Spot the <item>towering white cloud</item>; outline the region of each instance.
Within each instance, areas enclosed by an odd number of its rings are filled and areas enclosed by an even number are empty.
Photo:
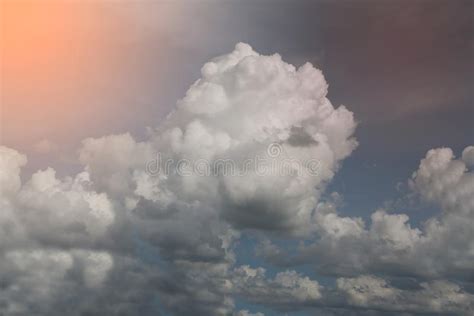
[[[222,56],[204,65],[201,78],[193,84],[175,110],[153,134],[151,145],[164,162],[171,158],[175,161],[186,160],[195,166],[200,162],[206,162],[212,176],[202,177],[193,168],[187,177],[176,177],[172,175],[154,182],[144,180],[142,174],[139,190],[143,192],[172,195],[181,201],[197,201],[219,208],[223,216],[235,227],[260,229],[284,233],[305,234],[313,229],[312,211],[325,185],[333,176],[341,160],[348,156],[358,143],[351,137],[355,127],[352,113],[342,106],[335,109],[326,97],[327,85],[321,72],[307,63],[298,69],[282,61],[280,55],[263,56],[253,51],[250,46],[240,43],[231,54]],[[291,172],[283,176],[278,170],[267,172],[273,164],[281,165],[290,160],[299,162],[301,166],[288,165]],[[231,161],[234,174],[216,171],[219,161]],[[276,147],[277,153],[269,157],[269,146],[273,143]],[[258,159],[259,169],[254,164],[246,165],[248,159]],[[311,161],[318,166],[317,175],[311,173]],[[91,156],[89,142],[84,149],[87,153],[82,157]],[[299,166],[305,172],[296,172]],[[145,188],[146,184],[157,188]]]

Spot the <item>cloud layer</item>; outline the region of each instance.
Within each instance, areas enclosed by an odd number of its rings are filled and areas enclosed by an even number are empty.
[[[6,315],[22,315],[34,313],[41,315],[155,315],[161,311],[177,315],[252,315],[246,310],[237,310],[236,299],[278,311],[306,310],[327,315],[343,310],[361,314],[372,311],[470,314],[474,307],[474,296],[465,289],[473,283],[474,241],[474,186],[472,146],[466,148],[458,160],[449,148],[434,149],[428,152],[409,182],[414,193],[441,210],[440,214],[428,220],[420,227],[411,226],[409,216],[380,209],[373,213],[369,225],[362,218],[341,216],[337,211],[336,194],[330,199],[326,188],[344,160],[358,145],[353,136],[356,125],[352,113],[343,106],[334,107],[327,98],[327,84],[321,72],[308,63],[298,68],[284,62],[279,55],[262,56],[246,44],[238,43],[232,53],[214,59],[203,66],[200,79],[193,84],[171,114],[141,142],[126,134],[84,139],[78,155],[85,169],[76,175],[59,179],[52,168],[39,171],[23,182],[20,177],[21,168],[26,164],[26,157],[11,148],[0,147],[0,182],[2,211],[0,215],[0,272],[1,276],[0,311]],[[286,268],[272,276],[264,268],[239,263],[237,247],[242,235],[258,236],[262,241],[255,251],[271,265]],[[333,284],[323,285],[298,271],[301,264],[311,265],[317,273],[334,277]],[[273,244],[275,238],[306,241],[295,251]],[[206,177],[180,160],[214,169]],[[221,172],[218,162],[230,162],[238,175]],[[286,166],[291,171],[284,174],[269,172],[275,163]],[[259,169],[245,163],[259,157]],[[311,169],[308,161],[317,162],[317,172]],[[167,161],[171,162],[169,170],[162,169]]]

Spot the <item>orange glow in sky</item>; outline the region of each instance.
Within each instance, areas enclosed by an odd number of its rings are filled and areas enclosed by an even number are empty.
[[[87,64],[87,54],[98,48],[93,46],[87,39],[93,31],[92,19],[87,19],[89,14],[80,6],[64,2],[16,1],[3,1],[1,15],[2,30],[1,45],[2,61],[1,65],[2,89],[2,132],[15,142],[21,142],[26,141],[30,138],[50,136],[53,131],[63,130],[64,124],[70,124],[68,117],[75,114],[73,109],[67,107],[68,99],[74,96],[77,91],[77,84],[84,76],[84,68]],[[88,25],[82,21],[89,21]]]
[[[2,58],[1,63],[1,100],[2,114],[1,121],[2,143],[30,145],[44,138],[62,142],[74,138],[81,139],[113,120],[108,114],[113,110],[115,96],[128,89],[130,70],[137,68],[133,62],[140,59],[134,52],[139,45],[133,44],[138,38],[133,27],[119,13],[123,6],[118,6],[115,2],[51,0],[43,1],[1,0],[1,35],[0,42]],[[115,110],[115,120],[119,120],[122,110]]]

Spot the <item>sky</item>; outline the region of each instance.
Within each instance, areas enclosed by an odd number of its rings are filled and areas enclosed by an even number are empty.
[[[0,315],[238,315],[471,315],[474,311],[474,88],[473,2],[457,0],[265,1],[150,1],[2,0],[1,4],[0,135]]]

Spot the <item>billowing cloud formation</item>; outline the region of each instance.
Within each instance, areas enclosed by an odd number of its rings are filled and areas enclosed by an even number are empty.
[[[2,291],[0,295],[0,304],[3,314],[22,315],[30,314],[33,310],[45,315],[55,312],[58,296],[61,300],[72,299],[62,295],[74,295],[74,290],[80,288],[100,290],[114,264],[114,260],[107,250],[101,250],[99,244],[105,240],[109,229],[114,223],[115,215],[112,204],[105,193],[97,193],[89,189],[90,183],[87,173],[80,173],[74,178],[67,178],[63,181],[57,179],[53,169],[35,172],[29,181],[22,185],[20,178],[20,167],[26,163],[26,158],[14,150],[0,146],[1,194],[2,211],[0,217],[0,269],[2,277]]]
[[[343,217],[337,213],[335,204],[324,199],[326,187],[337,171],[342,160],[350,155],[358,143],[352,136],[356,125],[351,112],[342,106],[334,108],[326,97],[327,85],[321,72],[308,63],[297,68],[282,61],[280,55],[262,56],[240,42],[232,53],[219,57],[204,65],[201,78],[193,84],[172,113],[141,143],[128,134],[85,139],[78,156],[85,169],[75,176],[59,179],[52,168],[36,172],[27,181],[21,181],[20,172],[27,158],[12,149],[0,147],[1,212],[0,217],[0,274],[4,275],[0,297],[0,311],[6,315],[38,314],[43,315],[155,315],[161,310],[177,315],[253,315],[248,310],[236,311],[236,298],[279,311],[306,309],[331,312],[339,310],[403,312],[470,313],[474,297],[463,289],[464,282],[472,282],[473,242],[473,175],[469,170],[472,148],[468,147],[459,161],[448,148],[430,151],[410,181],[412,189],[428,202],[439,205],[444,211],[420,228],[411,227],[408,215],[379,210],[372,215],[370,226],[361,218]],[[240,265],[236,242],[244,233],[269,238],[257,249],[270,262],[288,268],[272,277],[263,268]],[[300,263],[310,263],[320,273],[338,277],[334,285],[324,286],[295,270]],[[306,242],[291,256],[270,241],[274,238],[305,238]],[[414,278],[412,289],[396,287],[400,277]]]
[[[337,288],[347,300],[347,303],[355,307],[368,307],[375,310],[393,312],[435,313],[452,314],[468,314],[474,307],[474,295],[462,291],[458,285],[445,281],[435,281],[428,283],[424,282],[420,284],[420,288],[415,290],[401,290],[391,286],[383,279],[366,275],[355,278],[341,278],[337,280]]]
[[[307,277],[303,277],[294,271],[278,272],[274,279],[267,279],[265,275],[265,269],[261,268],[253,269],[248,266],[243,266],[236,269],[234,280],[235,291],[253,303],[257,303],[279,308],[283,308],[287,305],[301,304],[306,305],[319,301],[321,298],[321,286],[315,281],[311,280]]]
[[[316,240],[309,245],[300,247],[298,254],[292,257],[267,240],[257,249],[261,255],[277,265],[289,266],[304,263],[314,264],[317,270],[323,274],[356,276],[369,273],[391,278],[411,278],[432,279],[432,282],[417,284],[424,289],[414,296],[399,289],[387,286],[386,281],[380,278],[365,277],[346,279],[338,279],[338,288],[347,291],[351,302],[356,305],[391,311],[414,311],[468,314],[472,312],[474,300],[472,295],[463,291],[457,284],[438,280],[451,279],[466,285],[473,283],[474,269],[474,232],[472,228],[474,224],[474,175],[466,168],[465,155],[459,160],[454,158],[453,152],[446,147],[429,151],[417,170],[409,181],[412,189],[428,202],[438,206],[443,211],[440,215],[427,220],[421,229],[411,227],[408,216],[404,214],[389,214],[384,210],[378,210],[372,214],[370,227],[360,218],[343,217],[337,214],[334,202],[321,203],[316,210],[318,227]],[[407,309],[399,309],[401,303]],[[416,299],[417,303],[411,302]]]
[[[451,150],[446,147],[429,151],[410,181],[412,188],[425,200],[439,206],[444,211],[438,216],[430,219],[425,222],[422,230],[410,227],[408,215],[402,214],[389,214],[383,210],[379,210],[372,214],[370,229],[361,218],[340,217],[332,203],[321,203],[316,210],[319,240],[301,250],[301,256],[295,260],[305,261],[307,259],[318,258],[318,266],[327,273],[341,273],[351,275],[373,271],[383,274],[399,273],[407,276],[418,275],[426,278],[449,277],[459,277],[464,280],[472,282],[474,255],[474,233],[472,229],[474,222],[474,175],[466,169],[465,161],[455,159]],[[267,243],[262,245],[261,252],[275,261],[284,256],[272,245]]]
[[[85,140],[80,156],[98,189],[137,201],[137,196],[160,204],[160,211],[177,203],[189,205],[198,202],[204,207],[220,208],[222,214],[234,227],[262,229],[287,234],[305,234],[313,229],[312,211],[324,187],[333,176],[341,160],[348,156],[358,143],[351,137],[355,127],[352,113],[342,106],[335,109],[326,97],[327,85],[321,72],[307,63],[298,69],[282,61],[279,55],[261,56],[245,44],[238,44],[232,53],[218,58],[204,65],[201,78],[193,84],[175,110],[152,135],[147,143],[136,143],[128,134]],[[186,177],[170,174],[163,168],[158,170],[167,174],[152,179],[143,168],[147,160],[152,162],[151,154],[159,154],[160,162],[172,161],[176,163],[183,160],[190,162],[189,168],[202,166],[209,169],[211,176],[204,177],[193,169],[183,170],[190,173]],[[301,166],[288,165],[289,172],[283,175],[270,169],[274,164],[283,165],[289,160],[300,162]],[[220,162],[231,162],[230,170],[218,170]],[[273,143],[276,155],[268,157],[268,149]],[[317,164],[319,170],[307,170]],[[315,176],[310,171],[318,171]]]

